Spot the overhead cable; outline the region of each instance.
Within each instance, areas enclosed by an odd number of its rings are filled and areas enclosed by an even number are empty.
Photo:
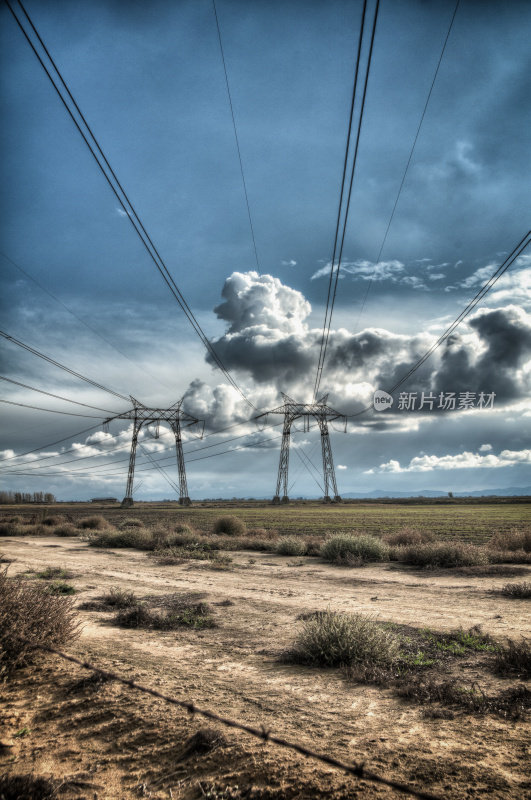
[[[373,281],[375,270],[380,261],[387,238],[395,213],[417,142],[435,84],[443,58],[458,9],[460,0],[457,0],[445,39],[440,54],[432,81],[409,154],[392,210],[376,260],[373,267],[372,273],[368,282],[354,330],[358,329],[359,323],[364,310]]]
[[[228,371],[201,327],[145,228],[133,205],[111,166],[92,130],[87,122],[56,64],[26,10],[19,0],[19,4],[30,26],[67,95],[66,99],[21,21],[13,9],[10,0],[5,0],[10,11],[54,88],[92,155],[113,193],[117,199],[155,266],[196,333],[199,337],[215,363],[229,382],[251,408],[257,410],[253,403],[248,399]],[[71,102],[79,117],[78,120],[67,100]]]
[[[316,376],[314,391],[314,402],[319,392],[329,339],[332,317],[336,299],[339,276],[341,265],[355,173],[363,120],[368,84],[377,25],[380,0],[376,0],[376,4],[374,13],[369,50],[367,61],[362,97],[351,169],[349,187],[343,220],[341,240],[336,266],[332,260],[330,276],[330,286],[333,278],[333,289],[332,296],[329,306],[327,317],[324,323],[322,344]],[[357,77],[356,73],[354,92],[356,91]],[[338,244],[335,243],[334,251]],[[342,185],[342,193],[344,188]]]
[[[0,330],[0,336],[25,350],[55,366],[65,371],[71,375],[83,381],[116,397],[130,403],[130,398],[113,390],[86,376],[73,370],[57,361],[51,357],[44,354],[27,344],[11,336],[5,332]]]
[[[212,0],[220,49],[221,56],[228,98],[234,133],[245,199],[249,221],[251,235],[257,269],[260,273],[260,267],[255,236],[251,213],[249,200],[242,159],[234,111],[227,70],[218,15],[215,0]]]

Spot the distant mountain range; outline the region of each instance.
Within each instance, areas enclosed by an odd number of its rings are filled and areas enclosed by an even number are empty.
[[[393,498],[423,497],[437,497],[448,496],[448,491],[430,490],[425,489],[413,492],[402,492],[394,490],[374,490],[370,492],[346,492],[342,493],[342,497],[346,499]],[[509,487],[507,488],[485,489],[472,491],[458,492],[453,492],[453,497],[471,497],[494,496],[504,497],[509,496],[527,496],[531,495],[531,487]]]

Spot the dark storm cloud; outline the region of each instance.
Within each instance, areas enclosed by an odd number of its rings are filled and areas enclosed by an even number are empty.
[[[224,302],[216,308],[217,315],[227,323],[227,333],[215,341],[215,348],[227,367],[249,375],[258,384],[272,384],[280,390],[306,396],[311,389],[320,346],[321,332],[308,327],[309,305],[302,295],[271,276],[251,273],[234,273],[227,280],[223,290]],[[525,372],[520,369],[531,353],[531,317],[515,305],[504,308],[478,311],[419,369],[403,388],[408,391],[461,392],[496,392],[498,402],[516,400],[524,396],[528,389]],[[426,334],[409,336],[374,327],[354,334],[344,329],[332,330],[330,334],[323,387],[331,391],[333,397],[346,405],[349,411],[356,410],[376,388],[389,388],[401,379],[433,343],[435,336]]]

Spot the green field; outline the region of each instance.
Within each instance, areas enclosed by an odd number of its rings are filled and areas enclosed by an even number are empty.
[[[211,532],[216,519],[228,514],[240,517],[250,529],[274,530],[281,534],[301,534],[321,536],[340,531],[354,531],[383,535],[408,527],[430,530],[443,539],[485,543],[493,534],[514,528],[529,528],[531,524],[531,504],[510,502],[446,503],[349,503],[327,506],[320,503],[307,501],[280,507],[258,502],[236,503],[198,503],[188,508],[181,508],[177,504],[141,503],[123,511],[119,506],[101,506],[90,503],[63,503],[47,507],[17,506],[1,507],[0,515],[4,519],[17,515],[23,517],[33,516],[36,523],[45,515],[60,515],[75,523],[81,518],[94,514],[102,514],[111,524],[118,525],[122,519],[136,517],[148,525],[186,523],[201,532]]]

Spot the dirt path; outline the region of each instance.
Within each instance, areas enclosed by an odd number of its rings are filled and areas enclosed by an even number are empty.
[[[227,571],[205,570],[199,561],[176,566],[159,566],[143,552],[128,550],[95,550],[73,538],[2,539],[1,551],[13,561],[10,574],[51,565],[72,569],[80,603],[116,586],[141,596],[200,590],[215,610],[218,628],[167,633],[115,628],[110,614],[82,611],[83,634],[69,650],[127,675],[134,675],[142,682],[253,725],[264,724],[276,732],[349,761],[364,760],[372,770],[423,786],[448,798],[482,797],[517,798],[529,793],[523,758],[530,733],[525,723],[492,716],[456,716],[452,719],[426,719],[421,707],[399,701],[389,690],[346,682],[339,670],[319,670],[278,663],[279,653],[290,645],[299,626],[298,613],[326,609],[370,613],[382,620],[442,630],[478,625],[497,638],[529,636],[531,627],[525,601],[504,599],[490,591],[506,583],[507,578],[417,572],[382,565],[355,569],[336,568],[313,559],[287,558],[263,553],[232,553],[235,568]],[[62,666],[57,687],[49,666],[37,673],[32,684],[23,675],[5,696],[13,720],[6,728],[27,727],[36,733],[19,738],[12,770],[31,767],[40,774],[82,774],[99,776],[87,797],[114,798],[138,796],[130,787],[167,773],[172,743],[181,742],[202,725],[110,683],[92,694],[70,697],[65,687],[81,674],[76,668]],[[207,756],[187,758],[171,790],[174,798],[200,798],[213,781],[240,786],[241,797],[345,797],[395,796],[386,790],[347,780],[341,774],[225,731],[225,742]],[[463,676],[474,680],[476,666],[462,660]],[[148,790],[153,797],[171,797],[166,785]],[[491,676],[486,688],[507,684]]]

